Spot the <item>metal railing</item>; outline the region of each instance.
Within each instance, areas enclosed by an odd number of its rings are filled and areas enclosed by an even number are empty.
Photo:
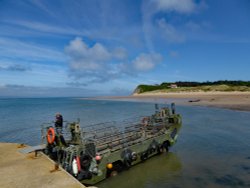
[[[142,123],[142,117],[135,117],[127,119],[121,121],[114,121],[95,124],[88,125],[83,127],[81,127],[79,135],[82,142],[80,143],[94,142],[97,148],[102,149],[113,148],[117,146],[124,146],[138,142],[142,141],[144,139],[162,134],[166,128],[166,122],[161,119],[157,119],[157,121],[151,119],[146,126]],[[62,131],[62,133],[66,142],[72,140],[72,124],[79,124],[79,122],[70,123],[64,120],[64,125]],[[54,122],[49,122],[51,123],[46,123],[42,124],[42,143],[45,143],[46,134],[49,127],[54,127]]]

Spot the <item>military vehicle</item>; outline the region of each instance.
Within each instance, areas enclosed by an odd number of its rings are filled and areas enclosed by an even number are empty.
[[[172,102],[171,109],[164,107],[159,110],[158,105],[155,105],[155,113],[150,116],[140,117],[135,120],[134,118],[120,122],[114,122],[102,123],[88,126],[80,127],[80,121],[65,124],[63,131],[54,128],[53,124],[44,124],[42,127],[42,137],[46,145],[44,152],[46,154],[63,168],[84,184],[89,185],[93,185],[111,176],[115,176],[119,172],[143,161],[155,155],[168,150],[177,140],[178,134],[181,127],[182,121],[180,114],[175,114],[175,106]]]

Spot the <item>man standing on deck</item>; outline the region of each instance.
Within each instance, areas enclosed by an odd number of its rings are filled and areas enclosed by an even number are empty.
[[[60,113],[56,113],[56,117],[55,115],[56,119],[55,122],[55,126],[57,134],[62,134],[63,121],[63,117]]]

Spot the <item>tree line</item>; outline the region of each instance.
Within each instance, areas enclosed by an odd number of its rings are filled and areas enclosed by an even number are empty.
[[[221,80],[212,82],[211,81],[201,82],[183,81],[179,81],[172,83],[164,82],[160,85],[163,86],[170,86],[171,84],[175,84],[179,87],[189,87],[206,86],[221,85],[238,86],[246,86],[250,87],[250,81],[240,81],[242,80],[234,81],[224,80]]]
[[[135,89],[134,93],[140,93],[150,91],[165,89],[170,88],[171,84],[175,84],[179,87],[191,87],[208,86],[220,85],[237,86],[245,86],[250,87],[250,81],[242,81],[240,80],[236,81],[222,80],[218,80],[220,81],[216,81],[212,82],[210,81],[202,82],[186,81],[168,82],[164,82],[159,85],[140,85]]]

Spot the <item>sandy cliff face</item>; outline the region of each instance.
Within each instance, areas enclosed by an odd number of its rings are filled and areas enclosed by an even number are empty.
[[[141,89],[138,85],[133,92],[132,95],[139,95],[137,94],[141,93]]]

